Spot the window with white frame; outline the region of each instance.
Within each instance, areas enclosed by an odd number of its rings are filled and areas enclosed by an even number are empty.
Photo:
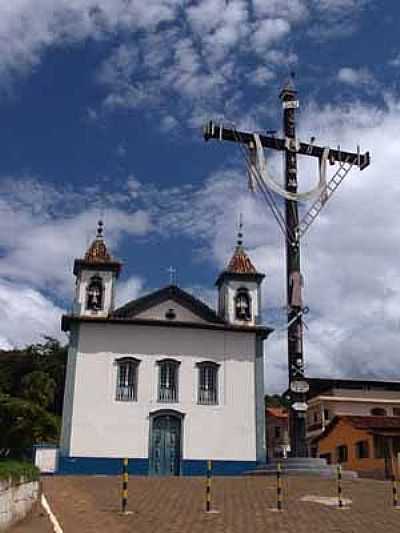
[[[178,402],[178,374],[179,366],[180,362],[176,360],[170,359],[166,359],[158,361],[159,371],[159,376],[158,399],[159,402]]]
[[[140,361],[134,358],[128,357],[116,360],[117,368],[117,375],[116,398],[117,401],[137,401],[138,368]]]
[[[199,373],[198,386],[198,403],[204,405],[214,405],[218,404],[218,370],[219,366],[217,363],[206,361],[197,364]]]

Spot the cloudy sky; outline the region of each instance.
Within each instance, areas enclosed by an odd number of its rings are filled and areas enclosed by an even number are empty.
[[[302,267],[305,280],[305,301],[309,308],[305,344],[306,372],[313,376],[335,376],[397,378],[398,341],[400,336],[399,199],[400,70],[399,5],[389,0],[109,0],[0,0],[0,342],[0,347],[9,348],[37,341],[45,334],[60,337],[60,315],[70,308],[74,282],[71,270],[74,258],[81,257],[94,235],[98,217],[104,218],[107,244],[125,264],[119,287],[120,303],[169,283],[168,266],[176,267],[179,285],[212,304],[215,299],[214,280],[231,255],[240,211],[244,216],[246,247],[259,270],[266,273],[263,291],[263,322],[278,329],[267,342],[267,391],[278,391],[286,386],[286,355],[285,316],[284,243],[275,222],[261,199],[247,191],[246,166],[239,148],[231,143],[204,142],[200,126],[209,119],[235,124],[249,131],[281,130],[281,111],[278,94],[291,71],[295,71],[300,102],[299,137],[306,140],[315,135],[317,144],[371,151],[372,165],[364,171],[353,170],[302,241]],[[316,177],[316,167],[300,162],[300,187],[307,187]],[[281,174],[281,159],[271,155],[277,175]]]

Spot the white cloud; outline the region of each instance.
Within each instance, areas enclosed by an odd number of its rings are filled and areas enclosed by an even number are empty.
[[[71,271],[73,260],[77,257],[81,257],[94,237],[97,220],[99,216],[99,209],[94,205],[87,209],[85,191],[79,193],[57,190],[33,180],[4,180],[0,187],[0,215],[3,222],[0,227],[0,245],[3,257],[0,266],[0,275],[15,282],[28,283],[37,289],[50,291],[62,296],[68,295],[72,292]],[[114,246],[118,245],[123,234],[136,235],[144,235],[153,229],[147,212],[141,210],[131,213],[119,208],[109,207],[105,212],[106,234]],[[72,212],[66,214],[64,206],[71,206]],[[117,197],[117,201],[121,203],[125,198]],[[113,203],[112,193],[109,199]]]
[[[45,335],[60,339],[62,342],[66,342],[66,337],[61,331],[60,324],[61,316],[64,311],[44,296],[44,295],[28,286],[12,283],[5,282],[0,280],[0,321],[1,325],[0,334],[0,349],[11,349],[15,347],[22,347],[34,343],[39,342],[43,340],[42,336]]]
[[[269,81],[270,81],[276,77],[275,73],[269,68],[264,66],[261,66],[256,68],[256,69],[253,73],[249,74],[249,82],[254,85],[260,86],[264,86]]]
[[[256,16],[259,17],[263,17],[267,16],[273,18],[285,18],[291,22],[297,22],[306,19],[309,15],[309,11],[306,2],[303,0],[253,0],[253,4]]]
[[[338,11],[343,13],[343,10],[347,10],[349,12],[352,10],[360,10],[369,3],[371,3],[371,0],[312,0],[316,8],[322,11]]]
[[[13,2],[0,2],[0,75],[11,75],[16,71],[25,71],[40,61],[42,53],[48,47],[71,41],[81,41],[89,37],[97,39],[105,37],[114,31],[128,29],[133,31],[145,28],[151,30],[157,27],[159,23],[171,20],[175,17],[176,10],[179,4],[179,0],[150,0],[144,3],[140,0],[132,0],[128,3],[124,0],[99,0],[95,3],[91,0],[34,0],[13,0]]]
[[[118,282],[116,288],[116,307],[123,305],[128,302],[137,298],[142,295],[143,290],[144,286],[144,280],[136,276],[130,276],[127,280]]]
[[[367,68],[363,67],[356,69],[348,67],[342,67],[338,72],[337,77],[338,81],[352,86],[371,85],[375,84],[375,80],[372,74]]]
[[[388,62],[389,65],[393,67],[400,67],[400,53],[399,53]]]
[[[265,19],[256,24],[254,33],[252,35],[252,40],[255,50],[259,53],[263,53],[273,44],[281,40],[290,32],[291,26],[287,20],[283,18],[277,18],[275,19]]]

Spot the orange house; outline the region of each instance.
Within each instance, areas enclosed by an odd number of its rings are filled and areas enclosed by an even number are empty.
[[[326,430],[312,441],[318,446],[318,456],[326,458],[330,464],[341,463],[345,469],[357,471],[359,475],[365,477],[384,478],[390,476],[393,472],[398,474],[397,455],[400,451],[400,417],[374,416],[336,416]]]

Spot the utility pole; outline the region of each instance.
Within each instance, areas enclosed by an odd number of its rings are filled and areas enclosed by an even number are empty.
[[[307,143],[299,142],[296,137],[295,111],[299,106],[297,94],[291,80],[285,86],[280,94],[283,111],[283,128],[284,138],[278,138],[274,136],[260,135],[259,139],[262,147],[284,152],[285,164],[285,192],[297,194],[297,154],[319,158],[320,164],[325,155],[331,165],[338,163],[339,167],[322,192],[303,217],[299,220],[297,200],[285,198],[286,281],[287,293],[288,351],[288,371],[291,407],[289,417],[291,456],[301,458],[307,456],[305,437],[305,427],[306,395],[308,387],[304,374],[303,335],[303,322],[302,315],[305,310],[302,300],[302,286],[303,282],[300,267],[300,240],[318,215],[320,211],[352,167],[357,166],[361,171],[370,164],[369,152],[361,154],[359,148],[354,152],[344,152],[338,147],[334,149],[314,145],[313,142]],[[204,130],[205,140],[213,139],[236,142],[246,146],[250,149],[254,149],[254,134],[224,127],[209,121]]]

